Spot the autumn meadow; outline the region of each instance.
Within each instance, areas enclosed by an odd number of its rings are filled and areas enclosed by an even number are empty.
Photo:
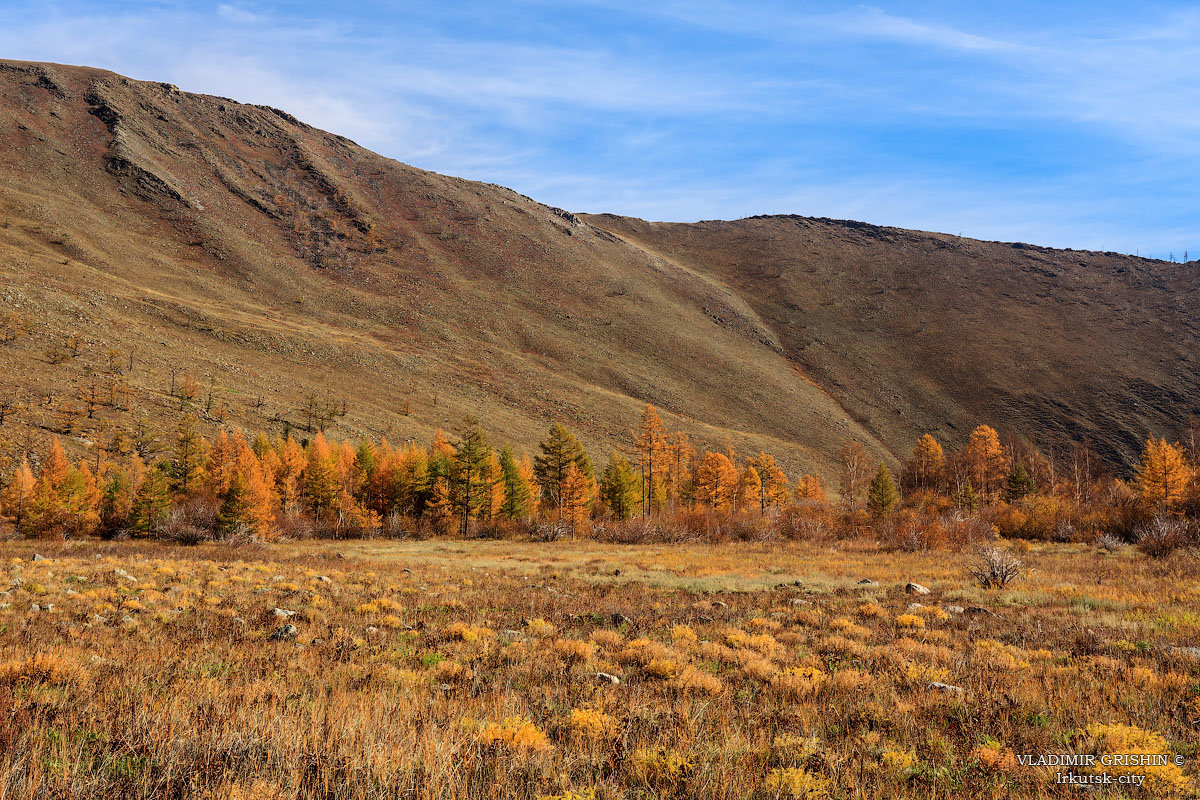
[[[1143,782],[1100,789],[1112,797],[1194,797],[1200,742],[1200,588],[1196,542],[1195,447],[1151,439],[1129,481],[1108,475],[1084,443],[1059,463],[982,425],[958,452],[922,437],[898,478],[847,443],[835,497],[814,475],[786,476],[768,453],[697,452],[647,406],[628,443],[599,469],[571,431],[554,425],[533,458],[493,447],[474,419],[427,445],[257,437],[222,428],[209,440],[193,414],[182,415],[168,455],[150,464],[126,438],[89,459],[70,461],[56,440],[36,465],[23,459],[6,478],[0,604],[0,798],[784,798],[1069,797],[1079,793],[1050,768],[1020,763],[1026,753],[1182,755],[1181,764],[1103,768]]]

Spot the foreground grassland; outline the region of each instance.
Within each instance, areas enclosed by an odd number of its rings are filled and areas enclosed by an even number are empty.
[[[887,554],[864,544],[667,547],[428,541],[184,548],[128,543],[43,545],[6,543],[0,573],[0,606],[0,800],[12,798],[757,797],[851,798],[1068,797],[1080,792],[1054,783],[1054,770],[1018,765],[1015,754],[1165,752],[1185,755],[1186,765],[1124,770],[1148,775],[1146,788],[1124,790],[1131,797],[1190,796],[1194,791],[1200,709],[1200,660],[1182,648],[1200,645],[1200,586],[1186,561],[1151,562],[1129,548],[1112,554],[1082,545],[1036,546],[1023,556],[1032,571],[1009,589],[984,591],[971,584],[961,554]],[[905,594],[908,580],[931,588],[929,595]]]

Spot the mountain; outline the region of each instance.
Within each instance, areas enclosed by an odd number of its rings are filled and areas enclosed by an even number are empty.
[[[1196,264],[1172,264],[1126,256],[994,243],[846,222],[788,216],[674,225],[552,209],[503,187],[438,175],[387,159],[280,111],[80,67],[0,61],[0,301],[29,332],[0,347],[0,404],[11,404],[0,437],[21,445],[70,428],[77,448],[141,420],[165,438],[179,407],[178,387],[190,374],[208,420],[273,431],[325,416],[334,434],[425,438],[473,413],[498,440],[531,450],[553,420],[574,427],[597,457],[623,442],[647,401],[705,446],[776,452],[786,467],[833,475],[837,448],[847,439],[861,440],[878,458],[900,457],[925,430],[957,445],[977,422],[1043,436],[1054,445],[1087,433],[1112,462],[1128,462],[1148,431],[1174,433],[1197,403]],[[88,401],[124,392],[114,408]]]

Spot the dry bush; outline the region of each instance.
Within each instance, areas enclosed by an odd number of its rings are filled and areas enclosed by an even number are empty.
[[[1135,540],[1139,549],[1149,557],[1157,559],[1165,558],[1177,550],[1189,544],[1191,538],[1186,524],[1180,519],[1159,515],[1145,522],[1135,530]]]
[[[826,541],[831,538],[836,527],[836,523],[827,504],[810,502],[786,506],[773,517],[780,538],[797,541]]]
[[[969,566],[968,570],[982,588],[1003,588],[1020,577],[1022,573],[1022,560],[1006,550],[992,545],[987,545],[979,548],[974,562]]]
[[[154,530],[157,538],[182,544],[192,545],[207,541],[212,541],[218,539],[218,513],[221,505],[217,499],[206,495],[196,495],[181,499],[174,504],[169,514]]]

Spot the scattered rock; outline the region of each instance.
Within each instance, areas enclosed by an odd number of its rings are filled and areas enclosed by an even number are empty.
[[[632,620],[623,614],[618,612],[613,612],[610,617],[611,623],[614,627],[618,627],[624,624],[632,624]]]
[[[965,609],[963,607],[956,605],[943,606],[943,610],[951,614],[963,614]]]
[[[994,617],[998,615],[986,608],[979,606],[972,606],[966,608],[963,613],[974,616],[979,615],[985,615]]]
[[[504,629],[501,634],[509,638],[519,638],[522,634],[518,631],[510,629]]]
[[[925,595],[930,594],[930,590],[924,586],[914,582],[910,582],[905,585],[905,592],[911,595]]]
[[[617,568],[612,571],[612,575],[615,576],[619,576],[622,574],[620,569],[618,568]]]
[[[14,578],[10,588],[10,592],[13,589],[19,589],[24,585],[24,581],[19,577]]]
[[[592,675],[593,679],[599,683],[603,683],[611,685],[616,685],[620,684],[620,678],[609,673],[601,672],[597,672]]]
[[[940,682],[935,681],[928,684],[928,689],[945,693],[959,694],[964,693],[964,688]]]
[[[135,622],[135,620],[130,614],[126,614],[122,617],[121,621],[126,624]]]
[[[327,576],[321,575],[316,578],[317,581],[323,583],[332,583],[332,579]]]
[[[790,605],[795,606],[799,606],[810,605],[809,601],[801,598],[794,598],[790,600]]]
[[[47,561],[47,558],[39,554],[35,553],[32,558],[32,561],[35,562]]]
[[[876,581],[865,578],[859,580],[856,585],[861,586],[879,586],[880,584]]]
[[[923,604],[915,602],[909,604],[906,608],[910,611],[918,610],[924,608]]]
[[[297,612],[291,610],[275,607],[272,613],[276,618],[285,619],[289,618],[295,615]]]
[[[727,609],[729,605],[725,602],[720,600],[716,600],[711,603],[713,608]]]
[[[296,626],[289,623],[284,625],[276,630],[268,637],[270,641],[293,641],[296,637],[298,633]]]
[[[344,553],[340,552],[336,553],[336,558],[341,559],[345,559],[346,557]]]
[[[36,603],[32,603],[30,607],[30,611],[37,612],[41,610],[41,606],[40,605]]]
[[[407,574],[412,574],[412,570],[408,568],[404,568],[400,571]]]

